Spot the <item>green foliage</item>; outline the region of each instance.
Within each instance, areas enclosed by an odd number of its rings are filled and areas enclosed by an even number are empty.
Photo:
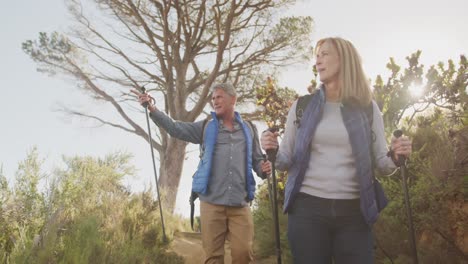
[[[404,70],[391,58],[387,66],[391,73],[385,83],[383,79],[379,74],[374,81],[374,96],[377,103],[380,107],[382,111],[386,130],[388,135],[405,120],[403,124],[409,130],[413,124],[413,119],[418,115],[422,113],[427,113],[427,110],[433,108],[446,110],[446,116],[457,123],[468,124],[468,95],[467,91],[468,81],[468,63],[466,57],[462,54],[457,67],[452,60],[448,60],[448,65],[446,68],[443,62],[431,66],[424,75],[424,65],[419,64],[419,59],[421,55],[421,51],[417,51],[406,58],[408,65]],[[422,94],[418,96],[411,95],[411,89],[415,86],[420,86],[422,90]]]
[[[377,76],[374,86],[374,96],[382,111],[387,134],[388,136],[396,127],[403,127],[413,140],[413,152],[408,171],[410,178],[409,186],[418,245],[418,251],[421,263],[460,263],[467,260],[468,249],[461,239],[466,235],[466,226],[467,213],[463,185],[463,177],[467,174],[465,162],[467,141],[456,142],[457,138],[451,138],[450,134],[459,129],[458,138],[468,137],[466,132],[468,121],[468,102],[467,91],[468,81],[467,58],[462,55],[457,66],[452,60],[448,60],[447,66],[441,62],[424,72],[424,66],[419,64],[421,50],[406,58],[409,64],[404,70],[391,58],[387,66],[391,73],[385,84],[381,76]],[[401,179],[393,177],[383,181],[384,187],[391,201],[390,205],[386,208],[375,227],[379,250],[377,258],[385,262],[391,259],[395,263],[408,263],[412,259],[408,239],[408,228],[405,216],[405,209],[401,184]],[[413,85],[421,85],[424,92],[418,97],[412,96],[410,90]]]
[[[64,237],[63,247],[68,250],[64,250],[59,263],[72,263],[76,264],[83,263],[103,263],[105,254],[104,251],[104,242],[99,233],[99,226],[100,228],[99,218],[94,216],[85,216],[81,219],[76,219],[74,224],[68,232],[68,235]]]
[[[280,43],[289,45],[296,47],[295,49],[292,49],[285,52],[286,57],[297,57],[299,54],[305,60],[309,60],[313,53],[310,46],[310,39],[303,37],[311,34],[312,30],[313,19],[310,17],[286,17],[280,19],[279,23],[274,26],[270,31],[265,42],[265,46],[276,46]]]
[[[28,40],[21,44],[24,52],[32,58],[35,62],[39,63],[38,71],[42,72],[46,72],[54,76],[57,70],[67,73],[73,72],[72,67],[67,66],[67,56],[72,55],[73,46],[67,37],[57,32],[49,34],[40,31],[38,40]],[[57,69],[51,68],[49,64],[57,65]],[[47,60],[51,64],[43,63]]]
[[[290,107],[293,102],[298,96],[296,92],[288,88],[282,88],[276,87],[274,79],[267,78],[265,85],[257,87],[256,91],[257,105],[264,106],[261,116],[270,128],[278,128],[280,133],[284,132],[286,120]],[[255,229],[255,254],[260,258],[267,258],[276,254],[275,249],[276,248],[275,241],[274,226],[272,212],[272,205],[270,201],[268,189],[268,182],[264,181],[256,195],[255,204],[255,209],[253,214]],[[276,171],[277,181],[277,204],[279,215],[280,236],[283,262],[292,264],[292,260],[288,244],[286,232],[287,228],[287,216],[281,213],[284,199],[284,189],[287,178],[287,174],[282,172]]]
[[[296,92],[288,88],[280,88],[276,87],[274,79],[268,78],[266,81],[265,85],[256,88],[256,96],[257,100],[256,104],[263,107],[264,109],[261,114],[261,118],[266,122],[269,128],[277,128],[281,133],[284,132],[285,124],[289,109],[292,103],[298,96]]]
[[[123,153],[114,153],[103,158],[81,157],[64,158],[66,168],[54,170],[51,184],[40,191],[39,184],[43,176],[37,150],[33,149],[19,167],[13,191],[8,188],[4,176],[0,174],[0,187],[2,188],[0,224],[0,263],[183,263],[182,258],[174,253],[168,252],[168,244],[162,242],[161,223],[159,216],[159,203],[153,199],[151,190],[136,194],[131,193],[121,184],[122,178],[133,174],[134,168],[129,164],[131,156]],[[175,217],[167,217],[172,223],[166,227],[170,238],[181,226]]]
[[[272,205],[269,198],[268,187],[267,181],[264,181],[262,185],[261,184],[256,195],[253,214],[255,230],[255,237],[254,246],[255,254],[259,259],[263,258],[267,258],[276,254],[275,233],[273,232],[274,228]],[[287,227],[287,215],[282,213],[282,203],[284,195],[284,190],[279,188],[278,192],[281,197],[279,197],[277,205],[279,214],[279,223],[282,258],[284,263],[292,263],[292,258],[290,252],[286,233]]]
[[[35,147],[23,162],[20,162],[16,176],[16,184],[14,185],[15,205],[17,209],[16,213],[17,221],[24,223],[28,226],[35,229],[43,223],[39,222],[32,225],[39,216],[42,215],[44,209],[43,196],[38,189],[39,181],[44,177],[40,170],[42,163],[38,156],[37,150]],[[30,230],[33,232],[37,230]]]
[[[1,201],[5,198],[4,195],[4,191],[5,193],[8,189],[8,183],[6,178],[4,174],[3,173],[3,166],[0,166],[0,191],[1,191],[0,195],[2,195],[0,201]]]
[[[436,114],[427,118],[426,122],[421,122],[427,126],[419,125],[412,136],[414,149],[408,169],[411,204],[418,248],[418,252],[421,263],[461,263],[466,260],[466,253],[468,249],[462,240],[467,231],[466,222],[468,215],[463,187],[463,170],[455,168],[454,146],[449,137],[447,119],[443,115],[435,119]],[[389,178],[384,181],[385,190],[391,201],[389,205],[384,211],[374,229],[379,242],[378,257],[384,259],[393,259],[394,263],[407,263],[405,259],[411,259],[410,245],[408,241],[408,226],[400,178]]]

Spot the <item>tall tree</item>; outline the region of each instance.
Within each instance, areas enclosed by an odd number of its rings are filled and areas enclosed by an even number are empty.
[[[311,54],[310,37],[312,22],[311,17],[280,17],[281,12],[296,1],[290,0],[167,0],[163,1],[147,0],[66,0],[67,5],[78,26],[69,34],[50,33],[40,33],[38,40],[28,40],[23,43],[23,49],[38,65],[38,70],[53,74],[57,73],[76,79],[78,87],[84,89],[93,99],[110,103],[122,121],[111,121],[107,118],[73,109],[64,109],[70,114],[89,118],[103,124],[112,126],[137,135],[148,141],[148,136],[143,127],[135,121],[135,100],[128,94],[129,89],[143,86],[163,101],[159,106],[174,119],[190,122],[196,120],[203,112],[209,100],[209,87],[216,81],[229,81],[237,87],[239,94],[238,102],[254,102],[254,86],[264,80],[263,75],[275,68],[308,59]],[[186,144],[171,137],[161,130],[153,145],[160,155],[160,185],[168,190],[166,200],[169,207],[173,208],[181,174]]]

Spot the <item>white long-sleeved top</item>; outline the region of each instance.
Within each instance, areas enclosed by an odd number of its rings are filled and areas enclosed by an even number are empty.
[[[314,196],[331,199],[352,199],[359,198],[359,184],[354,159],[348,134],[343,121],[340,107],[342,103],[327,102],[324,106],[322,118],[318,125],[313,139],[310,148],[311,153],[309,162],[300,191]],[[381,112],[375,102],[373,102],[373,116],[372,129],[375,135],[375,140],[372,145],[373,149],[375,164],[378,170],[384,173],[388,173],[397,168],[391,158],[387,156],[387,143],[385,137],[383,120]],[[292,106],[288,114],[285,130],[279,149],[275,165],[277,169],[285,171],[291,166],[296,137],[297,128],[294,122],[296,119],[296,101]]]

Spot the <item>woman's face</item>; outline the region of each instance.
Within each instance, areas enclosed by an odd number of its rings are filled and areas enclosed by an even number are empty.
[[[321,44],[317,51],[316,60],[316,67],[320,77],[320,81],[325,84],[338,81],[340,69],[340,58],[337,50],[333,44],[329,41],[325,41],[325,42]]]

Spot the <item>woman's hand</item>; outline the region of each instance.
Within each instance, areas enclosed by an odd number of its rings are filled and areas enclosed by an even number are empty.
[[[278,138],[279,134],[278,132],[273,132],[266,130],[268,131],[265,131],[261,134],[260,141],[262,149],[266,151],[271,150],[276,150],[278,147],[279,146],[277,136]]]
[[[403,136],[397,138],[393,137],[392,136],[391,143],[391,150],[393,153],[392,160],[397,161],[398,160],[398,156],[401,155],[405,156],[407,159],[412,152],[412,143],[410,139],[406,136],[401,135]]]

